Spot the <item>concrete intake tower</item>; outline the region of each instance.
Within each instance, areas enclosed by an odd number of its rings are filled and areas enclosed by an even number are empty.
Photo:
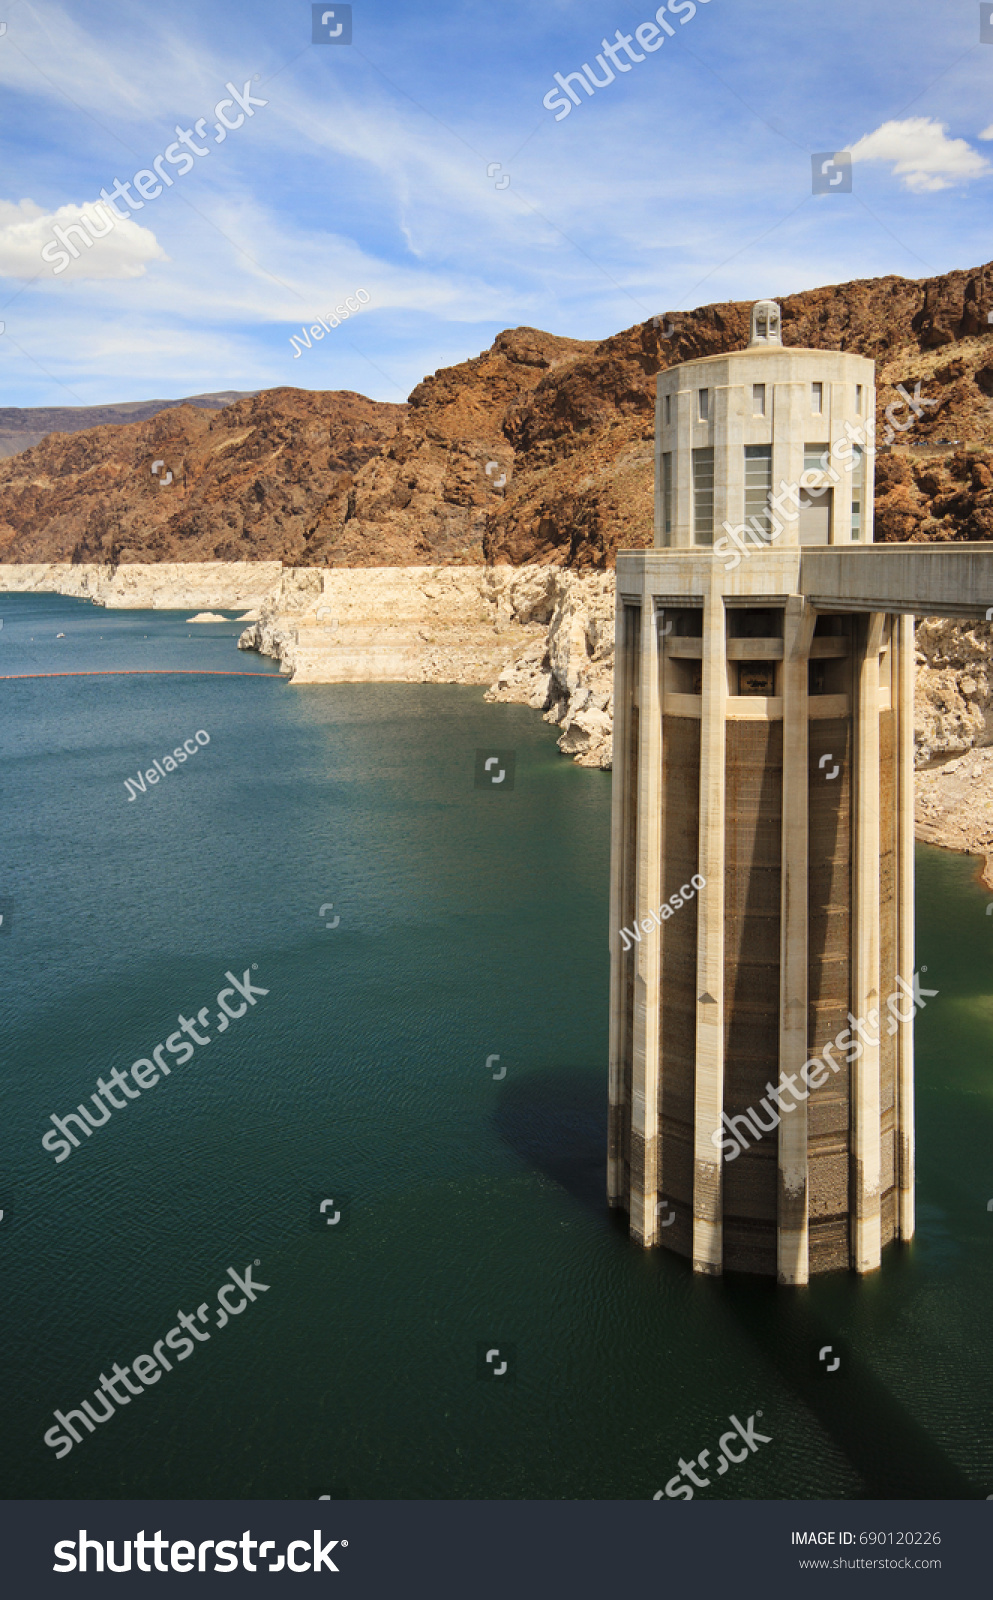
[[[618,553],[612,825],[609,1201],[628,1211],[633,1238],[689,1257],[698,1272],[750,1271],[800,1285],[815,1271],[879,1268],[883,1246],[914,1231],[914,982],[913,771],[914,613],[980,617],[993,600],[993,546],[873,546],[874,364],[859,355],[782,346],[779,307],[767,300],[754,306],[749,348],[668,368],[657,377],[654,549]]]

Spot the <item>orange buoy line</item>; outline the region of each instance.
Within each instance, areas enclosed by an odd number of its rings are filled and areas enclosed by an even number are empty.
[[[233,670],[205,669],[95,669],[90,671],[46,672],[27,674],[10,674],[0,675],[0,681],[13,681],[31,678],[42,678],[76,676],[114,675],[148,675],[171,674],[256,676],[261,678],[284,679],[281,674]]]

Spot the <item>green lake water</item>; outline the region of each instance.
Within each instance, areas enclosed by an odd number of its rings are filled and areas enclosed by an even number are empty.
[[[989,1331],[993,1307],[993,924],[971,860],[922,847],[918,853],[918,964],[939,994],[917,1018],[919,1234],[864,1282],[841,1273],[794,1293],[746,1278],[696,1280],[681,1260],[635,1248],[604,1202],[610,774],[580,770],[557,753],[554,732],[526,707],[485,704],[481,689],[409,685],[290,686],[256,655],[236,651],[234,621],[191,629],[180,613],[106,612],[64,597],[0,595],[0,674],[184,665],[260,675],[32,678],[0,684],[0,995],[3,1126],[0,1239],[5,1396],[0,1494],[25,1497],[649,1498],[737,1418],[755,1417],[770,1442],[698,1493],[715,1498],[985,1497],[993,1492]],[[60,1460],[42,1441],[57,1409],[77,1408],[116,1362],[127,1365],[205,1302],[209,1338]],[[40,1137],[116,1067],[125,1070],[206,1005],[210,1041],[56,1164]],[[223,1032],[213,1023],[225,974],[250,969],[268,994]],[[253,1262],[267,1291],[221,1329],[215,1316],[217,1286]],[[211,742],[130,803],[123,782],[201,729]],[[474,788],[476,750],[516,751],[513,791]],[[828,1342],[845,1352],[844,1381],[825,1380],[815,1358]],[[318,1196],[333,1198],[342,1220],[320,1232],[312,1219]],[[509,1360],[505,1382],[485,1367],[491,1348]]]

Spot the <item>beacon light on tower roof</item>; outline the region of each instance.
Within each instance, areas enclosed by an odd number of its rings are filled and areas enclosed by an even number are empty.
[[[874,365],[859,355],[784,346],[776,302],[755,304],[748,348],[667,368],[657,379],[655,549],[618,553],[612,830],[609,1199],[629,1212],[632,1237],[685,1255],[697,1271],[747,1270],[803,1284],[813,1271],[877,1268],[886,1242],[911,1238],[914,1226],[913,1022],[887,1027],[886,1001],[913,980],[913,614],[982,615],[993,589],[993,546],[872,546]],[[703,888],[687,899],[679,887],[703,879]],[[638,941],[619,937],[624,927],[645,929]],[[657,1217],[662,1196],[669,1202],[664,1233]]]

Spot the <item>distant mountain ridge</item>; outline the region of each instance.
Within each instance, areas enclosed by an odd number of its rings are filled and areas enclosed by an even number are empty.
[[[163,410],[184,404],[210,410],[218,410],[240,399],[249,398],[259,391],[222,391],[174,399],[155,399],[146,401],[117,403],[87,407],[42,407],[26,408],[0,407],[0,459],[7,458],[38,443],[50,433],[73,433],[108,424],[125,424],[148,420]]]

